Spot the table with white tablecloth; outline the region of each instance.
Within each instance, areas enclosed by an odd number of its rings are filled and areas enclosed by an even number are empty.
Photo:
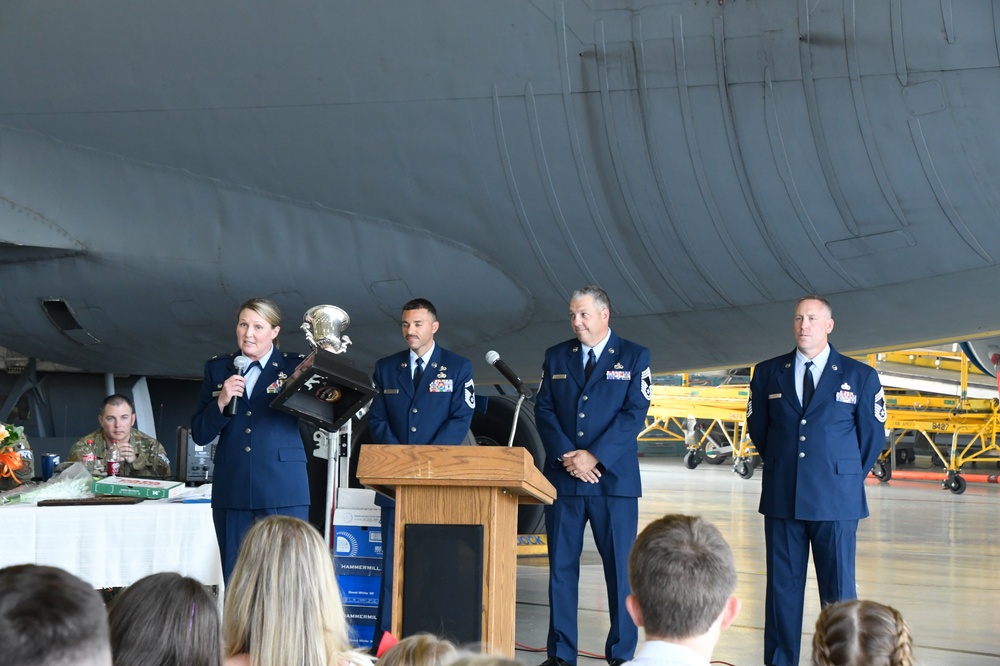
[[[147,501],[132,505],[40,506],[32,505],[12,505],[0,507],[0,567],[28,563],[60,567],[75,574],[96,588],[126,586],[152,573],[171,571],[194,578],[206,585],[223,586],[223,574],[210,503],[172,503],[165,500]]]

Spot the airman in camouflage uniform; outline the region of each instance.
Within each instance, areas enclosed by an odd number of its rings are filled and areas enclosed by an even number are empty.
[[[161,443],[135,428],[134,406],[128,398],[116,393],[103,401],[99,417],[100,428],[78,440],[69,451],[68,460],[83,462],[90,468],[91,462],[83,458],[92,450],[95,456],[92,473],[96,476],[105,476],[106,466],[112,442],[117,442],[121,457],[120,476],[149,476],[166,477],[171,475],[170,462]]]
[[[135,477],[149,476],[168,477],[171,473],[170,462],[161,443],[135,428],[131,428],[129,441],[135,457],[130,461],[126,455],[122,455],[120,476]],[[92,442],[96,456],[94,476],[105,476],[109,446],[103,430],[98,429],[77,441],[69,451],[68,461],[82,461],[82,457],[89,447],[88,441]]]

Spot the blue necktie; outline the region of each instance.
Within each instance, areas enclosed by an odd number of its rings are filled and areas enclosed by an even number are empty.
[[[811,367],[814,365],[812,361],[805,362],[805,370],[803,379],[802,396],[802,406],[804,410],[807,407],[815,391],[814,380],[813,376],[811,372]]]
[[[258,361],[254,361],[244,370],[243,375],[247,379],[244,398],[249,399],[251,395],[262,370],[262,367]],[[250,376],[251,371],[255,368],[259,371],[252,376]]]
[[[588,359],[585,368],[585,379],[589,380],[593,372],[596,365],[596,357],[593,349],[588,350]]]
[[[418,389],[423,370],[423,362],[422,358],[417,357],[416,363],[413,375],[413,385],[414,389]]]

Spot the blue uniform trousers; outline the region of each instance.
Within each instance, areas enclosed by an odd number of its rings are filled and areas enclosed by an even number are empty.
[[[829,521],[806,521],[765,517],[767,583],[766,587],[764,653],[766,663],[775,666],[798,666],[802,634],[804,599],[809,552],[811,543],[821,603],[823,606],[837,601],[856,599],[855,562],[857,520]]]
[[[608,594],[608,605],[611,624],[605,647],[606,659],[632,660],[638,640],[638,631],[626,609],[625,601],[630,591],[628,576],[628,557],[637,534],[638,514],[637,497],[598,496],[562,496],[545,508],[545,513],[550,571],[549,589],[550,605],[550,625],[546,652],[573,664],[577,663],[578,641],[577,623],[578,615],[580,560],[582,552],[585,526],[588,520],[599,552],[602,558]]]
[[[213,509],[213,516],[215,529],[219,545],[224,574],[224,580],[227,585],[236,563],[243,538],[253,523],[262,518],[272,515],[285,515],[301,519],[308,522],[309,514],[309,505],[299,505],[297,506],[273,507],[254,510],[224,509]]]

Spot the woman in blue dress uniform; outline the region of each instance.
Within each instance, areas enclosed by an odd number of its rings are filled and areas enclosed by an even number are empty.
[[[303,359],[302,355],[281,353],[275,345],[280,329],[280,310],[268,299],[257,298],[246,301],[239,309],[236,332],[239,351],[206,361],[199,402],[192,418],[192,437],[197,444],[206,445],[219,438],[215,451],[212,502],[214,520],[226,581],[233,570],[243,536],[255,520],[268,515],[281,514],[307,520],[310,500],[306,466],[307,458],[296,417],[270,407],[270,403]],[[239,355],[245,356],[251,363],[242,374],[234,368],[234,359]],[[236,400],[236,415],[227,416],[227,407],[232,399]]]

